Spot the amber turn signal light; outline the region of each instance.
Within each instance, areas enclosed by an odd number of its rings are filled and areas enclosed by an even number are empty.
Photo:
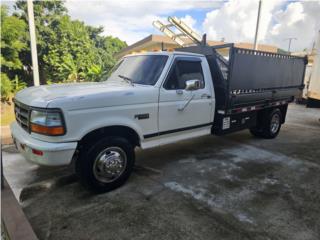
[[[44,126],[35,124],[31,124],[31,131],[37,133],[48,135],[56,136],[59,135],[63,135],[65,132],[64,127],[61,126],[53,127]]]

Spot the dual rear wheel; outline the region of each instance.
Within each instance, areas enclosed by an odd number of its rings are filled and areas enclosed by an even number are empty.
[[[250,129],[251,134],[257,137],[269,139],[275,138],[279,133],[281,127],[282,121],[282,114],[280,110],[279,109],[275,109],[265,114],[264,114],[262,120],[255,127]]]

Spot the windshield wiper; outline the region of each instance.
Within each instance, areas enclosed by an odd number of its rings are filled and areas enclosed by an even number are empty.
[[[132,79],[128,77],[121,75],[119,75],[117,76],[131,84],[133,87],[134,85],[134,83]]]

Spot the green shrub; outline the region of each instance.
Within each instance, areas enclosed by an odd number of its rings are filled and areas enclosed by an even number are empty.
[[[25,88],[28,85],[24,82],[19,80],[18,76],[16,76],[14,80],[10,80],[6,74],[5,73],[1,73],[1,102],[8,103],[9,103],[10,99],[10,97],[19,91]]]
[[[12,95],[13,90],[12,83],[5,73],[1,73],[1,102],[9,102],[11,94]]]
[[[26,88],[27,84],[24,82],[19,80],[18,76],[16,75],[14,80],[13,81],[12,83],[11,81],[12,88],[12,92],[15,93],[25,88]]]

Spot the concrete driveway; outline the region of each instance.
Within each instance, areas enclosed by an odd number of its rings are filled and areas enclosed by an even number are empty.
[[[22,206],[36,233],[40,239],[253,239],[311,239],[320,240],[320,109],[307,109],[303,106],[292,104],[289,108],[286,124],[282,126],[279,137],[273,140],[263,140],[252,137],[248,130],[222,137],[204,137],[137,153],[137,166],[128,183],[121,188],[109,193],[98,195],[93,195],[83,190],[67,168],[42,168],[28,163],[11,147],[4,149],[4,172],[16,195],[20,198]]]

